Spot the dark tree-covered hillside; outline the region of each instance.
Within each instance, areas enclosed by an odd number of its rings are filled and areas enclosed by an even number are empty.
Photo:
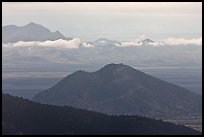
[[[4,135],[13,134],[39,135],[40,134],[50,135],[75,134],[126,134],[149,135],[157,134],[155,135],[163,134],[167,135],[172,134],[181,134],[185,135],[196,134],[201,134],[201,133],[192,129],[182,126],[180,126],[170,123],[143,117],[133,116],[109,116],[105,114],[88,111],[74,108],[66,106],[66,107],[60,106],[62,107],[57,106],[35,103],[31,101],[16,97],[6,94],[2,94],[2,106],[3,104],[2,113],[2,131]]]

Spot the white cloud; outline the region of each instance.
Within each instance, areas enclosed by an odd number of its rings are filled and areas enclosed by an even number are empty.
[[[140,46],[142,44],[138,42],[141,40],[137,39],[133,41],[131,41],[121,42],[121,45],[117,45],[117,46],[124,47],[136,46]]]
[[[14,43],[6,43],[8,44],[2,43],[3,47],[11,47],[9,48],[16,47],[31,47],[33,46],[38,47],[36,46],[41,47],[49,47],[64,48],[69,48],[73,49],[74,48],[78,48],[78,47],[80,43],[81,42],[79,38],[75,38],[71,40],[67,40],[59,39],[54,41],[50,41],[50,40],[44,42],[36,41],[31,41],[27,42],[21,41]]]
[[[176,38],[168,38],[160,41],[156,41],[148,43],[144,44],[146,45],[153,46],[163,46],[167,45],[172,46],[187,45],[196,45],[201,46],[202,44],[202,37],[196,39],[192,39]],[[135,39],[137,40],[130,41],[126,41],[121,43],[121,45],[117,45],[117,46],[122,47],[140,46],[142,46],[143,45],[141,41],[143,40],[140,39]]]
[[[83,47],[90,48],[95,46],[87,42],[83,42],[82,45]]]
[[[169,38],[164,40],[165,43],[169,45],[191,45],[189,44],[196,45],[202,45],[202,37],[201,37],[197,39],[191,39],[177,38]]]
[[[95,45],[88,42],[85,42],[81,43],[81,41],[79,38],[75,38],[71,40],[66,40],[60,39],[53,41],[48,40],[48,41],[43,42],[37,41],[33,41],[25,42],[21,41],[14,43],[6,43],[8,44],[2,43],[3,48],[4,47],[7,48],[24,47],[28,47],[28,49],[31,49],[33,47],[44,47],[59,48],[64,49],[62,48],[71,49],[75,49],[79,48],[80,43],[82,47],[89,48],[93,48]],[[195,39],[173,38],[169,38],[158,41],[156,41],[145,43],[145,45],[152,46],[163,46],[167,45],[171,46],[188,45],[196,45],[201,46],[202,44],[202,37]],[[139,46],[143,46],[144,42],[141,41],[145,39],[140,39],[143,37],[139,37],[139,39],[136,39],[132,41],[125,41],[120,43],[122,44],[115,44],[116,47],[126,47]]]

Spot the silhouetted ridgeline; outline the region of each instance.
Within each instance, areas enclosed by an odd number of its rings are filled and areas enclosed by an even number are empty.
[[[170,123],[143,117],[133,116],[110,116],[103,114],[69,107],[46,105],[35,103],[31,101],[16,97],[6,94],[2,94],[2,102],[3,106],[2,111],[2,130],[3,134],[59,134],[57,135],[66,134],[139,134],[174,134],[201,134],[201,133],[192,129],[182,126],[180,126]]]
[[[69,40],[72,38],[67,38],[62,34],[58,31],[54,32],[52,32],[47,28],[41,25],[34,23],[32,23],[32,22],[28,24],[23,26],[9,25],[2,27],[2,42],[5,43],[12,43],[20,41],[40,41],[55,40],[62,39]]]

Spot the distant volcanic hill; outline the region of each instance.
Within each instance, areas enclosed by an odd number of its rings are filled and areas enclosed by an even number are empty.
[[[87,72],[79,70],[63,79],[58,83],[52,87],[46,90],[39,93],[35,96],[33,98],[34,101],[46,104],[50,104],[62,106],[66,105],[84,109],[91,110],[108,114],[118,114],[139,115],[151,117],[164,118],[168,117],[181,116],[194,116],[201,115],[202,109],[202,100],[201,96],[194,93],[183,88],[148,75],[129,66],[121,64],[109,64],[97,71],[92,73]]]
[[[71,40],[71,38],[67,38],[60,33],[59,31],[53,32],[52,32],[48,29],[41,25],[34,23],[30,23],[24,26],[9,25],[5,26],[2,27],[2,42],[5,43],[12,43],[20,41],[40,41],[55,40],[62,39],[67,40]]]
[[[135,116],[109,116],[104,114],[83,110],[70,107],[63,107],[48,105],[44,105],[20,98],[12,96],[7,94],[2,94],[2,134],[5,135],[74,135],[81,134],[86,135],[90,134],[94,135],[199,135],[202,133],[183,126],[176,125],[172,123],[164,122],[161,120],[156,120],[148,118]]]

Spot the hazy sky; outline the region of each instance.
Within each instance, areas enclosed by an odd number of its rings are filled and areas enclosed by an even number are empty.
[[[54,2],[50,3],[46,2],[42,3],[32,2],[13,2],[2,3],[2,20],[3,26],[13,24],[21,26],[29,23],[30,22],[34,22],[47,27],[52,31],[58,30],[66,36],[74,38],[78,37],[83,40],[94,40],[100,37],[104,37],[117,40],[132,40],[141,37],[154,39],[158,39],[170,37],[197,38],[202,37],[202,3],[200,2],[191,3],[187,2],[178,3],[166,2],[152,2],[154,3],[146,2],[145,3],[139,2],[126,2],[128,3],[120,2],[116,3],[106,2],[75,2],[77,3],[69,2]]]

